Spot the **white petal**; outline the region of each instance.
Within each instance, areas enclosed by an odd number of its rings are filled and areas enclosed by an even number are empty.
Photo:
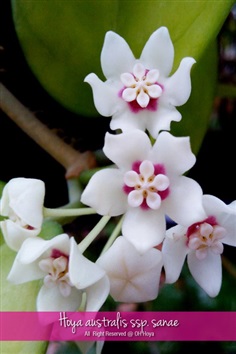
[[[224,228],[225,228],[226,232],[226,233],[223,240],[222,240],[225,244],[236,247],[236,211],[232,208],[231,204],[227,205],[222,201],[216,197],[211,195],[203,195],[203,204],[204,208],[206,211],[207,215],[216,217],[217,223]]]
[[[159,195],[160,194],[148,192],[148,195],[146,200],[147,204],[150,208],[155,210],[159,209],[159,208],[161,204],[161,199]]]
[[[147,107],[148,104],[150,100],[150,98],[142,89],[141,92],[138,94],[137,99],[138,104],[143,108]]]
[[[109,294],[110,288],[110,283],[108,278],[106,275],[103,277],[97,282],[86,289],[86,311],[98,311],[104,303],[106,300]]]
[[[173,283],[177,281],[181,272],[186,256],[189,250],[186,244],[187,240],[185,234],[188,229],[178,225],[171,228],[167,231],[167,235],[163,242],[162,250],[163,258],[165,273],[165,283]]]
[[[143,49],[140,59],[147,68],[152,69],[159,69],[159,70],[163,76],[168,76],[172,68],[173,64],[174,54],[174,50],[172,42],[169,35],[168,29],[165,27],[161,27],[151,35]]]
[[[163,213],[159,210],[158,211],[149,209],[150,210],[143,210],[140,208],[133,208],[128,210],[128,211],[125,215],[122,227],[122,231],[124,236],[135,246],[140,253],[143,253],[152,247],[156,246],[161,243],[164,237],[165,229],[165,217]]]
[[[76,311],[79,307],[81,303],[82,299],[82,292],[75,288],[71,288],[71,292],[69,296],[65,297],[61,294],[58,286],[55,286],[51,288],[47,288],[46,286],[42,286],[42,287],[39,292],[37,299],[37,311],[43,312],[46,311],[54,312],[55,311]]]
[[[122,100],[118,97],[118,95],[119,89],[118,91],[115,85],[113,86],[103,82],[93,73],[91,73],[83,80],[88,83],[92,87],[93,93],[94,104],[98,112],[102,115],[106,117],[112,116],[115,112],[119,110],[120,104]]]
[[[153,163],[147,160],[146,160],[142,162],[140,166],[140,172],[145,179],[147,179],[153,175],[154,173],[154,168]]]
[[[40,233],[40,229],[35,229],[31,230],[20,227],[20,226],[9,219],[8,220],[2,221],[0,224],[1,228],[5,241],[9,247],[15,251],[18,251],[23,243],[27,238],[35,237]]]
[[[184,176],[180,176],[179,178],[170,181],[170,193],[166,199],[162,201],[163,210],[169,217],[177,223],[182,225],[187,226],[204,219],[207,217],[202,206],[202,192],[201,188],[198,183],[193,180],[189,178]]]
[[[212,225],[211,225],[207,223],[204,223],[200,225],[200,233],[202,236],[206,236],[206,237],[210,235],[212,233],[213,229]]]
[[[96,210],[98,214],[103,215],[108,215],[115,216],[123,214],[127,208],[127,196],[123,190],[124,183],[123,178],[123,174],[117,169],[106,168],[106,169],[97,172],[93,175],[85,189],[82,194],[81,198],[81,202],[91,207]]]
[[[169,179],[166,175],[160,174],[156,176],[155,175],[154,181],[153,179],[152,185],[155,186],[158,191],[163,191],[167,189],[169,187],[170,183]]]
[[[110,122],[110,128],[113,130],[121,129],[123,133],[130,132],[131,132],[135,129],[139,129],[143,131],[146,129],[146,122],[148,118],[146,114],[142,111],[139,112],[134,114],[131,110],[127,107],[128,103],[122,100],[124,105],[122,109],[114,114]]]
[[[116,164],[119,168],[123,168],[127,170],[131,170],[133,163],[137,161],[142,161],[146,159],[148,154],[152,148],[150,140],[147,135],[143,132],[139,130],[133,130],[133,131],[116,135],[113,135],[109,133],[106,133],[105,140],[105,144],[103,150],[107,157]]]
[[[196,258],[201,261],[207,257],[208,253],[208,248],[206,247],[202,247],[204,248],[197,249],[195,252]]]
[[[214,254],[218,254],[219,255],[223,253],[224,247],[222,243],[223,242],[218,241],[216,242],[214,242],[210,249]]]
[[[135,187],[134,186],[140,183],[139,175],[134,171],[129,171],[125,173],[124,178],[124,182],[127,186],[131,187]]]
[[[190,272],[196,281],[205,291],[209,296],[213,297],[217,296],[220,290],[222,281],[222,273],[221,256],[213,254],[209,251],[205,259],[200,260],[196,257],[195,252],[190,252],[187,259]]]
[[[111,285],[111,294],[116,301],[129,302],[141,302],[151,300],[157,296],[159,284],[160,274],[162,266],[162,259],[161,252],[155,249],[151,249],[141,256],[136,249],[122,236],[117,238],[109,250],[100,257],[97,262],[105,269],[109,277]]]
[[[137,83],[134,78],[134,76],[130,73],[125,73],[121,74],[120,78],[123,84],[127,87],[129,87],[133,85],[136,85]]]
[[[148,90],[148,94],[150,97],[155,99],[156,98],[160,97],[162,93],[162,88],[158,85],[150,85],[152,86],[148,86],[147,89]]]
[[[69,238],[67,234],[61,234],[48,241],[39,238],[27,239],[22,245],[15,259],[12,267],[10,272],[8,276],[8,280],[16,284],[20,284],[26,282],[42,278],[46,275],[39,267],[39,260],[41,256],[45,253],[45,258],[49,257],[51,253],[52,249],[56,249],[60,251],[65,254],[69,254]]]
[[[5,216],[9,216],[9,208],[11,208],[17,216],[18,216],[27,224],[31,226],[36,228],[40,228],[42,223],[43,215],[43,207],[45,192],[45,185],[43,181],[35,179],[21,178],[14,178],[8,182],[3,191],[1,203],[1,214]]]
[[[162,96],[161,96],[158,101],[158,108],[154,115],[153,112],[146,112],[147,116],[148,114],[146,126],[147,129],[154,138],[157,138],[160,131],[163,130],[170,130],[170,125],[171,121],[177,121],[177,122],[181,120],[181,116],[180,112],[178,112],[176,108],[169,105],[165,105],[161,103],[162,101]]]
[[[128,196],[128,202],[131,207],[136,208],[134,207],[138,207],[142,204],[143,200],[143,195],[141,190],[134,190],[130,192]]]
[[[71,246],[71,250],[69,260],[69,276],[71,281],[76,288],[80,289],[84,289],[90,286],[100,280],[105,274],[103,270],[99,266],[92,262],[81,254],[79,250],[78,246],[73,237],[70,240]]]
[[[103,72],[106,78],[116,77],[122,73],[131,72],[133,68],[135,62],[135,58],[130,48],[127,43],[122,37],[115,33],[109,30],[106,34],[101,54],[101,64]]]
[[[123,91],[122,96],[122,98],[127,102],[131,102],[135,100],[136,98],[137,93],[137,89],[135,88],[127,88]]]
[[[31,263],[35,261],[45,253],[47,254],[47,257],[49,257],[52,250],[55,249],[67,255],[69,255],[70,249],[69,236],[66,234],[63,234],[56,236],[50,240],[46,240],[39,238],[27,239],[23,244],[17,256],[18,257],[20,262],[27,264]]]
[[[152,153],[153,155],[152,160],[165,165],[167,175],[180,175],[184,173],[188,170],[195,164],[196,158],[194,154],[192,153],[190,145],[190,141],[189,137],[175,137],[167,132],[161,132],[158,137],[153,147]]]
[[[222,213],[230,213],[231,211],[230,207],[218,198],[212,195],[203,195],[203,205],[207,215],[216,217]]]
[[[140,80],[142,80],[145,74],[146,69],[145,68],[141,63],[136,63],[133,69],[133,72],[134,76]]]
[[[159,72],[160,71],[155,69],[153,70],[148,71],[146,75],[146,80],[144,80],[150,84],[154,84],[156,83],[158,79],[160,74]],[[159,85],[152,85],[151,88],[152,86],[156,87],[157,86],[159,89],[160,87]]]
[[[171,105],[176,106],[180,106],[184,104],[188,99],[190,95],[191,91],[191,84],[190,71],[195,61],[193,58],[187,57],[183,59],[182,60],[179,67],[175,73],[169,78],[164,82],[165,91],[164,91],[167,97],[168,95],[168,101]]]

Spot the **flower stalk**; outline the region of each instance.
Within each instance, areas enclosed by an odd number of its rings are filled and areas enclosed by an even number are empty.
[[[104,215],[96,225],[78,245],[80,252],[83,253],[89,246],[94,240],[106,225],[110,219],[111,217],[108,215]]]

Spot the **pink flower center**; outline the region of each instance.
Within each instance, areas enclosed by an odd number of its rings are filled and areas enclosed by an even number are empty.
[[[157,111],[157,100],[161,95],[163,91],[162,85],[158,83],[159,71],[155,69],[148,70],[140,63],[136,63],[133,69],[133,73],[123,73],[120,78],[125,87],[120,91],[120,95],[129,105],[131,110],[136,113],[143,109],[147,109],[153,111]]]
[[[63,253],[59,250],[53,249],[50,257],[40,260],[39,265],[40,269],[46,273],[44,280],[44,285],[49,288],[56,286],[58,286],[60,292],[61,292],[62,296],[66,297],[70,295],[71,291],[72,284],[71,284],[68,271],[69,257]]]
[[[215,254],[222,254],[223,250],[223,245],[221,240],[224,238],[226,231],[225,229],[217,224],[215,217],[211,216],[205,220],[201,222],[193,224],[188,228],[187,233],[187,239],[188,237],[187,246],[192,250],[196,252],[196,256],[199,260],[203,259],[207,256],[208,250]]]
[[[161,205],[161,201],[165,199],[169,194],[169,178],[165,174],[165,170],[163,165],[159,164],[153,164],[151,161],[145,160],[141,162],[138,161],[133,164],[132,170],[125,173],[124,178],[124,185],[123,190],[128,196],[128,202],[130,206],[135,207],[140,207],[144,209],[152,209],[157,210]]]

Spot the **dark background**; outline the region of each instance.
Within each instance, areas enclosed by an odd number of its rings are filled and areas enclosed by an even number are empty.
[[[15,32],[11,14],[10,0],[2,0],[0,4],[0,77],[5,86],[44,123],[53,130],[66,141],[81,151],[101,149],[103,145],[104,134],[108,130],[109,122],[107,118],[94,119],[91,133],[91,121],[72,113],[65,109],[49,96],[38,82],[27,65]],[[188,175],[198,181],[205,194],[212,194],[228,203],[236,199],[236,174],[235,170],[236,160],[236,98],[217,96],[212,109],[212,115],[209,120],[209,126],[197,157],[197,162]],[[46,185],[46,192],[45,207],[56,207],[67,203],[67,188],[64,176],[65,170],[15,125],[4,113],[0,110],[0,149],[1,153],[0,180],[7,181],[15,177],[28,177],[42,179]],[[135,343],[109,342],[105,344],[103,354],[110,353],[116,350],[131,353],[169,354],[213,351],[217,354],[236,354],[236,347],[225,346],[221,343],[206,342],[202,343],[159,343],[159,348],[152,342],[145,345]],[[218,75],[219,83],[236,85],[236,16],[232,10],[218,38],[219,50],[219,66]],[[189,289],[193,286],[183,282],[187,279],[183,277],[177,285],[182,292],[181,305],[177,305],[176,288],[170,288],[170,293],[164,293],[165,301],[163,306],[167,306],[168,300],[170,308],[175,308],[175,304],[181,308],[199,310],[196,304],[200,302],[194,289],[192,294]],[[205,303],[201,304],[202,309],[219,310],[226,309],[230,300],[224,294],[229,294],[232,279],[230,277],[229,286],[224,284],[225,292],[222,296],[226,303],[219,298],[219,305],[204,298]],[[65,344],[58,349],[57,353],[77,353],[75,346]],[[235,264],[235,248],[226,248],[225,252],[228,258]],[[162,306],[163,296],[158,298],[157,309]]]

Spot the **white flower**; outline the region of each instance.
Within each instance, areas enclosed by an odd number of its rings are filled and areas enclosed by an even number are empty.
[[[175,107],[183,105],[188,100],[191,90],[190,70],[195,61],[193,58],[187,57],[182,60],[178,69],[172,76],[168,77],[172,69],[174,57],[174,48],[167,28],[161,27],[152,34],[145,45],[141,54],[140,59],[135,58],[130,48],[124,39],[117,34],[111,31],[107,32],[104,43],[101,55],[101,64],[104,75],[107,80],[103,83],[93,72],[85,78],[85,82],[89,83],[93,90],[94,101],[96,108],[101,115],[106,116],[112,116],[111,125],[111,129],[120,129],[124,132],[131,130],[135,128],[145,131],[147,129],[155,139],[160,130],[169,130],[171,121],[180,121],[181,115]]]
[[[96,261],[106,272],[110,281],[110,293],[115,301],[133,303],[140,302],[144,302],[155,299],[157,297],[159,288],[161,269],[163,264],[161,251],[153,248],[142,254],[140,254],[133,245],[122,236],[120,236],[115,241],[111,247]]]
[[[186,225],[197,221],[205,215],[202,206],[202,191],[199,185],[193,180],[182,175],[195,164],[195,157],[190,149],[189,138],[177,138],[166,132],[161,132],[153,147],[146,133],[139,130],[117,135],[106,134],[105,139],[104,151],[108,158],[116,164],[118,168],[107,168],[94,174],[82,194],[81,201],[96,210],[98,214],[114,216],[125,214],[121,232],[140,252],[144,252],[148,249],[161,243],[164,237],[166,228],[165,221],[165,214],[178,223]]]
[[[222,277],[222,272],[221,255],[223,251],[223,244],[236,246],[236,214],[235,203],[227,205],[217,198],[210,195],[203,195],[203,204],[206,214],[205,218],[187,227],[177,225],[168,230],[162,248],[166,278],[166,283],[173,283],[178,279],[186,256],[190,272],[196,281],[206,292],[209,296],[214,297],[219,293],[221,287]]]
[[[37,303],[37,311],[74,311],[78,309],[81,304],[83,294],[86,293],[86,311],[98,311],[106,299],[109,292],[109,281],[103,269],[83,256],[80,252],[76,243],[73,237],[69,238],[68,234],[61,234],[48,241],[38,238],[31,238],[26,240],[22,245],[16,257],[11,270],[8,276],[8,280],[13,283],[19,284],[38,279],[43,279],[44,283],[38,294]]]
[[[43,219],[43,207],[45,192],[45,185],[43,181],[35,179],[21,178],[14,178],[7,183],[3,190],[1,201],[1,215],[9,218],[0,223],[3,235],[8,246],[13,250],[18,251],[24,240],[28,238],[37,236],[40,232]]]

